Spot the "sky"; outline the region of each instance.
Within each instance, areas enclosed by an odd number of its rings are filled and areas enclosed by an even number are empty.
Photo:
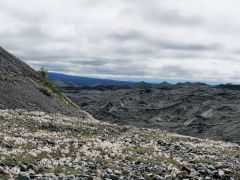
[[[234,0],[127,0],[11,0],[0,0],[0,45],[36,69],[43,67],[50,71],[75,75],[119,79],[150,80],[155,81],[162,80],[216,82],[240,83],[240,0]]]

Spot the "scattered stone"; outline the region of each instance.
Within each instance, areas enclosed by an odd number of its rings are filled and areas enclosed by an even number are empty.
[[[5,167],[6,166],[5,163],[4,164],[1,160],[0,162],[0,166]]]
[[[0,174],[5,174],[4,167],[0,166]]]
[[[105,171],[109,174],[113,174],[113,173],[112,169],[109,168]]]
[[[78,180],[93,179],[125,180],[130,179],[145,180],[166,180],[179,179],[184,180],[203,179],[216,179],[233,180],[233,174],[238,171],[239,163],[239,158],[215,152],[220,147],[235,152],[239,149],[238,145],[229,143],[219,142],[215,142],[187,137],[182,137],[178,135],[149,129],[141,129],[129,127],[123,131],[122,126],[94,121],[88,122],[82,121],[76,124],[77,118],[57,116],[57,117],[36,113],[36,115],[29,112],[22,112],[21,117],[14,116],[15,111],[10,111],[10,117],[2,120],[7,122],[13,119],[18,119],[13,123],[31,124],[32,128],[36,127],[36,133],[33,133],[27,129],[23,130],[21,125],[21,129],[15,128],[22,134],[18,137],[15,136],[11,137],[11,133],[3,131],[1,132],[7,137],[4,141],[9,144],[13,144],[10,158],[6,154],[11,152],[6,149],[1,153],[0,172],[6,177],[18,179],[24,175],[25,178],[47,180],[61,179],[66,180],[74,179]],[[38,129],[39,125],[44,123],[48,125],[48,121],[51,121],[53,126],[60,128],[62,131],[51,131],[47,129]],[[33,156],[31,160],[32,164],[27,162],[19,156],[18,152],[21,152],[22,157]],[[22,152],[23,146],[25,149],[28,143],[34,144],[26,152]],[[68,126],[76,129],[80,129],[75,136]],[[5,110],[0,110],[0,116],[6,116]],[[213,160],[217,162],[213,165],[209,164]],[[43,172],[43,174],[35,174],[35,173]],[[83,142],[81,146],[77,144]],[[188,149],[192,149],[190,153]],[[205,161],[209,159],[209,163]]]
[[[44,175],[40,174],[36,174],[32,177],[37,179],[42,177]]]
[[[231,174],[233,172],[229,169],[223,169],[224,173],[227,174]]]
[[[182,167],[182,171],[186,171],[189,175],[191,172],[191,171],[188,167],[184,166]]]
[[[28,172],[30,176],[30,177],[35,176],[35,172],[31,169],[29,169]]]
[[[225,174],[223,170],[218,170],[218,175],[221,177]]]
[[[165,180],[174,180],[174,177],[171,175],[165,175]]]
[[[118,180],[119,178],[120,177],[114,174],[110,174],[112,175],[109,175],[109,178],[112,180]]]
[[[43,174],[43,178],[44,177],[50,178],[57,179],[57,176],[53,173],[47,173]]]
[[[55,144],[56,143],[52,140],[47,139],[46,142],[48,144],[54,146]]]
[[[3,148],[12,149],[14,146],[10,144],[4,143],[2,145]]]
[[[19,164],[18,167],[19,165],[20,171],[25,172],[27,169],[27,165],[23,164]]]
[[[28,173],[26,172],[20,172],[18,176],[18,180],[30,180],[30,177]]]
[[[215,167],[211,165],[207,165],[207,168],[212,171],[215,171],[217,169]]]
[[[118,175],[122,175],[122,171],[116,170],[114,170],[114,174]]]
[[[164,178],[158,175],[154,175],[152,178],[152,180],[164,180]]]
[[[67,178],[70,179],[75,179],[76,178],[75,175],[68,175]]]
[[[35,165],[31,164],[28,164],[27,167],[27,169],[30,169],[35,170],[36,169]]]
[[[177,173],[177,177],[184,178],[188,177],[188,173],[185,171],[181,171]]]

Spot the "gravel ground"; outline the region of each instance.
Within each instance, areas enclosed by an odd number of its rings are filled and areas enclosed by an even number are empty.
[[[7,52],[7,51],[0,47],[0,109],[25,109],[35,111],[42,111],[50,113],[60,113],[68,115],[77,115],[82,116],[87,114],[79,109],[74,103],[64,96],[61,93],[58,89],[49,82],[47,78],[41,76],[41,73],[37,72],[25,63],[20,60],[13,55]]]
[[[240,179],[240,149],[239,145],[235,144],[196,138],[174,134],[154,129],[130,127],[131,126],[121,126],[98,121],[88,116],[80,118],[78,117],[69,117],[59,114],[49,114],[37,111],[33,112],[29,112],[25,110],[0,110],[0,179],[18,179],[22,180],[29,179],[130,179],[164,179],[168,180],[175,179],[236,179]]]

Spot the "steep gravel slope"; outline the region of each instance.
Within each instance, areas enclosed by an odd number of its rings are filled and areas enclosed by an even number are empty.
[[[237,144],[218,142],[173,134],[158,130],[143,128],[135,128],[128,126],[121,126],[97,121],[92,118],[85,118],[67,117],[60,114],[48,114],[41,112],[30,112],[23,110],[0,110],[0,179],[13,179],[17,177],[21,179],[110,179],[114,180],[121,179],[144,179],[148,180],[193,179],[201,179],[238,180],[240,177],[240,148]]]
[[[12,108],[10,109],[22,108],[30,110],[39,110],[49,112],[61,112],[67,114],[75,114],[76,112],[80,115],[87,114],[79,110],[76,111],[77,106],[70,100],[61,94],[61,92],[46,79],[41,76],[41,75],[26,64],[2,48],[0,46],[0,108]]]
[[[100,120],[143,127],[152,127],[192,136],[240,143],[240,92],[237,86],[224,85],[218,86],[211,86],[199,83],[188,83],[173,85],[165,83],[157,85],[150,85],[142,83],[141,84],[121,86],[93,86],[89,87],[85,86],[60,86],[65,95],[77,103],[85,110],[92,114],[96,118]]]

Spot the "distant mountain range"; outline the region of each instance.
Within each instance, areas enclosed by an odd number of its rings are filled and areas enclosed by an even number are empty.
[[[70,83],[74,83],[76,85],[85,85],[89,86],[96,85],[119,85],[128,84],[132,84],[135,82],[125,81],[120,81],[108,79],[95,78],[87,77],[75,76],[58,73],[48,72],[48,78],[52,80],[59,81],[67,82]]]
[[[97,119],[103,121],[107,121],[115,123],[133,125],[133,126],[157,128],[186,135],[217,140],[222,140],[240,143],[240,123],[239,119],[240,115],[239,99],[240,95],[240,85],[230,85],[232,84],[214,86],[203,83],[185,83],[171,84],[166,82],[158,84],[149,84],[144,82],[119,85],[105,85],[98,82],[94,85],[89,86],[78,83],[68,82],[65,78],[65,81],[53,81],[65,95],[85,110],[91,114]]]

